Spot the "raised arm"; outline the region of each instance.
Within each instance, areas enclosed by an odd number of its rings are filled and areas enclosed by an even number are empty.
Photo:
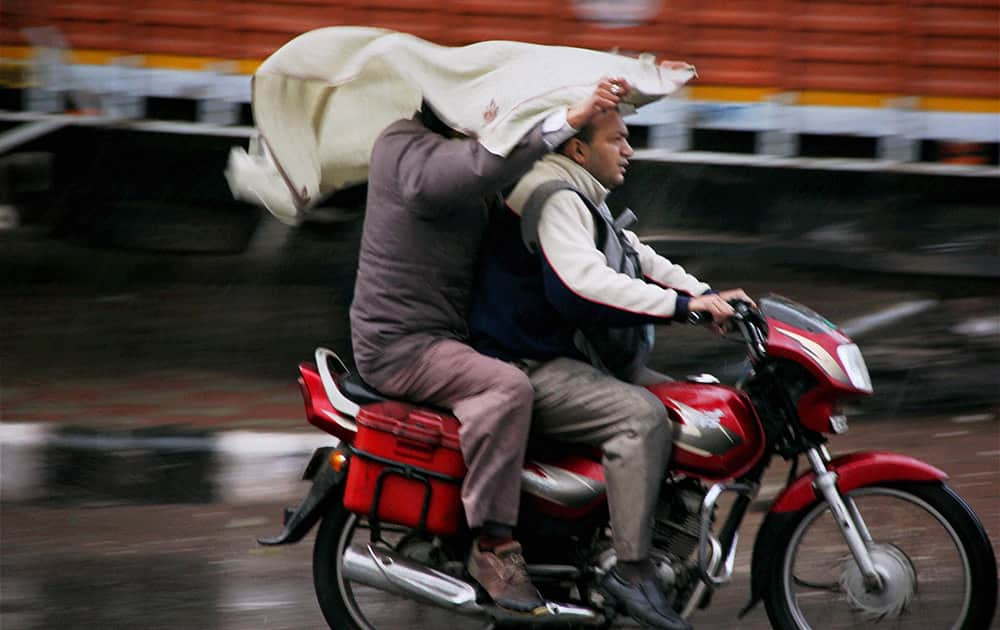
[[[385,137],[390,146],[384,148],[395,151],[396,158],[394,166],[404,198],[413,208],[435,213],[445,212],[473,198],[481,198],[496,193],[515,182],[528,171],[533,163],[549,151],[548,145],[544,142],[541,124],[532,129],[506,158],[490,153],[477,140],[470,138],[446,138],[415,123]]]
[[[512,185],[531,168],[534,162],[572,136],[595,116],[617,105],[629,89],[628,82],[619,78],[600,81],[589,96],[567,109],[551,115],[528,132],[508,156],[502,157],[491,153],[472,137],[448,138],[428,130],[415,121],[383,136],[379,160],[392,160],[406,201],[423,212],[442,213],[470,199],[495,194]]]

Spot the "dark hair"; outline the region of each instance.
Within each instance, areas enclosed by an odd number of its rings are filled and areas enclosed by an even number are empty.
[[[434,112],[428,101],[422,101],[419,117],[420,122],[429,130],[443,136],[450,137],[455,134],[454,130],[444,123]]]
[[[595,127],[592,122],[589,122],[573,136],[565,141],[556,148],[556,152],[560,153],[564,153],[570,140],[577,139],[589,145],[592,141],[594,137]]]

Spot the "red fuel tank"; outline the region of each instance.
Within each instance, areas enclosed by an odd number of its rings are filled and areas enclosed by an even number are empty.
[[[763,428],[749,400],[742,391],[724,385],[677,381],[654,385],[647,388],[663,401],[675,426],[674,443],[669,468],[682,473],[712,481],[734,478],[744,473],[761,455],[765,446]]]

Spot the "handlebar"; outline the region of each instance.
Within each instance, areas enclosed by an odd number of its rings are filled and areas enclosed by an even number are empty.
[[[694,326],[701,326],[711,324],[713,321],[712,317],[707,313],[702,311],[689,311],[687,318],[687,323]]]
[[[755,312],[754,307],[749,303],[742,300],[729,300],[728,304],[733,307],[735,314],[731,319],[739,319]],[[689,311],[687,318],[687,323],[694,325],[707,325],[712,324],[714,320],[709,313],[702,311]]]
[[[748,350],[753,360],[758,361],[766,356],[766,340],[768,333],[766,321],[763,315],[749,303],[742,300],[732,300],[728,301],[735,311],[727,323],[728,332],[735,330],[739,331],[748,345]],[[707,325],[712,324],[714,320],[710,314],[702,311],[689,311],[687,318],[687,322],[692,325]]]

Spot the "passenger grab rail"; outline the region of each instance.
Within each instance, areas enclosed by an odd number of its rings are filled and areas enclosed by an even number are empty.
[[[324,390],[329,401],[335,410],[347,418],[355,419],[360,409],[359,405],[345,396],[337,386],[329,368],[328,361],[331,357],[340,365],[342,375],[350,372],[341,359],[332,351],[326,348],[320,347],[315,350],[315,357],[317,368]],[[356,427],[351,423],[351,431],[356,431]]]

